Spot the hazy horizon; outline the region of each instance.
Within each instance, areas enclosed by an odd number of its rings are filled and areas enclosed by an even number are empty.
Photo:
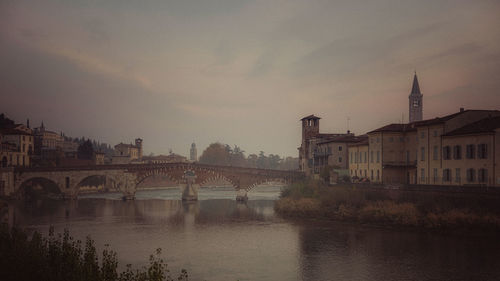
[[[356,134],[362,134],[384,125],[408,120],[408,99],[415,69],[423,95],[425,119],[457,112],[461,106],[467,109],[500,109],[500,27],[500,1],[348,1],[247,1],[229,0],[195,1],[21,1],[0,1],[0,78],[1,112],[22,124],[29,118],[31,127],[38,127],[42,120],[47,128],[74,137],[84,136],[114,145],[121,142],[130,143],[137,137],[143,138],[145,153],[165,154],[169,151],[188,156],[191,143],[196,142],[199,156],[210,143],[217,142],[241,146],[246,155],[260,152],[297,157],[300,144],[300,118],[313,113],[321,118],[321,132],[346,132],[349,117],[349,129]]]

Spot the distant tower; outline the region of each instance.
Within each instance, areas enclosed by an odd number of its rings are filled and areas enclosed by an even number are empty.
[[[422,120],[423,110],[423,96],[420,91],[419,85],[416,73],[415,71],[412,88],[411,92],[409,96],[409,122],[421,121]]]
[[[301,119],[302,123],[302,143],[304,143],[306,139],[308,139],[318,135],[319,133],[319,121],[320,117],[317,117],[313,115],[308,116]]]
[[[140,138],[136,138],[135,141],[135,145],[138,149],[139,154],[138,157],[140,159],[141,159],[143,155],[142,142],[143,140]]]
[[[197,149],[195,143],[193,142],[190,149],[190,160],[194,162],[197,161]]]
[[[305,171],[309,166],[308,162],[311,157],[310,153],[309,142],[310,139],[319,135],[319,121],[321,118],[313,115],[309,115],[301,119],[302,125],[302,141],[301,146],[299,149],[299,167],[301,171]]]

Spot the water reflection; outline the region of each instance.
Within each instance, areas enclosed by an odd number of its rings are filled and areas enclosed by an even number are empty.
[[[273,200],[278,192],[269,195],[268,200],[251,200],[244,204],[226,198],[230,193],[210,199],[189,203],[169,198],[176,196],[175,190],[157,191],[142,195],[150,199],[130,201],[112,200],[101,198],[89,198],[72,201],[40,201],[31,206],[20,203],[9,205],[9,216],[12,223],[47,233],[48,228],[52,224],[58,232],[67,227],[76,238],[84,239],[86,235],[92,235],[98,248],[109,242],[118,253],[120,266],[130,263],[140,266],[147,264],[147,258],[157,247],[161,247],[171,270],[176,272],[183,268],[188,269],[192,280],[495,280],[500,274],[500,247],[496,237],[447,234],[436,234],[406,230],[395,230],[320,221],[296,222],[281,219],[273,213]]]

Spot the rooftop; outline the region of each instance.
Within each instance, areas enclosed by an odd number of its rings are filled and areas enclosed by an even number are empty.
[[[302,118],[303,119],[299,119],[301,120],[299,121],[308,120],[314,119],[317,120],[322,118],[318,117],[313,114]]]
[[[467,125],[447,133],[443,136],[451,136],[464,135],[475,134],[490,133],[494,133],[496,129],[500,129],[500,115],[495,117],[488,117]]]
[[[348,135],[343,135],[339,136],[336,136],[325,140],[317,143],[319,144],[317,145],[323,144],[336,142],[341,143],[356,143],[365,140],[367,140],[367,136],[365,135],[360,136]]]
[[[405,132],[415,130],[413,123],[407,124],[398,124],[394,123],[379,128],[369,132],[368,133],[387,132]]]
[[[24,131],[13,128],[2,128],[4,129],[0,129],[0,134],[7,135],[30,135],[30,134]]]

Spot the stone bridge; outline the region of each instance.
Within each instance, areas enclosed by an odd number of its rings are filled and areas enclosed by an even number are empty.
[[[199,187],[218,180],[224,180],[230,183],[235,189],[237,193],[237,200],[246,200],[248,191],[258,185],[272,181],[277,181],[287,184],[304,177],[303,172],[248,168],[228,166],[220,166],[192,163],[161,163],[159,164],[136,164],[114,165],[103,165],[72,167],[36,168],[16,168],[12,170],[6,185],[7,195],[22,198],[25,190],[29,183],[35,180],[50,182],[52,186],[56,186],[65,198],[77,198],[81,184],[85,180],[90,177],[99,176],[105,177],[107,188],[123,192],[123,199],[133,199],[140,183],[149,177],[156,175],[163,175],[182,187],[182,200],[197,200],[197,192]]]

